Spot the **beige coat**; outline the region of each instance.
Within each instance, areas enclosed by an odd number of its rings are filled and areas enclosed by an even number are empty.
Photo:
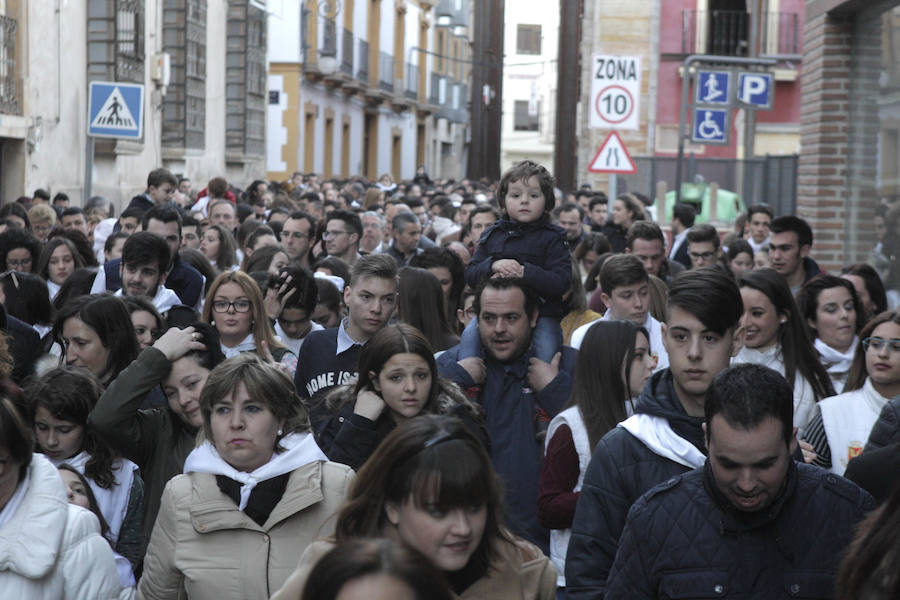
[[[354,474],[349,467],[329,462],[314,462],[299,468],[291,473],[283,496],[262,527],[258,525],[218,488],[214,474],[191,473],[174,477],[166,486],[145,559],[144,573],[138,591],[138,598],[157,599],[263,600],[280,587],[296,567],[298,558],[315,539],[332,534],[334,525],[333,515],[343,502]]]
[[[515,544],[502,542],[499,549],[499,555],[492,565],[486,576],[477,581],[458,596],[453,597],[459,600],[554,600],[556,593],[556,570],[551,561],[534,545],[523,540],[517,540]],[[279,591],[270,600],[300,600],[303,588],[310,572],[317,562],[335,546],[333,542],[320,540],[310,545],[301,558],[297,568]]]

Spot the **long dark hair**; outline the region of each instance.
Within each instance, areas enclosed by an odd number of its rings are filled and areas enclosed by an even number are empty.
[[[834,390],[827,372],[820,362],[807,331],[807,327],[788,286],[784,278],[773,269],[765,268],[747,272],[739,279],[739,286],[752,288],[764,294],[772,303],[777,313],[785,316],[786,320],[778,329],[778,339],[785,368],[785,377],[793,389],[797,372],[809,383],[817,401],[834,395]]]
[[[73,467],[68,464],[62,463],[56,469],[73,473],[77,476],[85,490],[85,494],[88,500],[89,509],[97,518],[99,522],[101,535],[110,542],[108,536],[110,527],[103,515],[92,489],[83,474]]]
[[[842,269],[842,275],[854,275],[860,277],[863,281],[871,301],[875,304],[875,313],[867,316],[871,318],[878,314],[887,310],[887,300],[885,287],[878,273],[871,265],[864,263],[858,263]]]
[[[56,419],[72,422],[84,428],[84,437],[81,450],[87,452],[90,456],[85,466],[85,475],[104,489],[111,489],[115,482],[113,471],[113,461],[117,457],[112,449],[88,424],[88,416],[96,404],[102,392],[102,387],[99,381],[94,375],[83,369],[70,367],[52,369],[26,386],[26,398],[28,403],[30,421],[34,425],[36,410],[41,407],[45,409]]]
[[[382,536],[388,524],[385,507],[389,503],[402,504],[409,501],[420,507],[432,504],[444,509],[487,505],[487,518],[483,538],[466,566],[459,573],[446,573],[451,584],[476,580],[485,574],[498,549],[497,543],[511,540],[503,527],[501,488],[489,456],[483,446],[458,418],[434,415],[421,415],[402,422],[387,436],[360,470],[337,517],[335,536],[338,542],[353,538]]]
[[[883,599],[900,597],[900,538],[896,535],[900,527],[900,486],[895,485],[893,492],[885,503],[871,513],[860,523],[855,536],[844,554],[844,558],[838,570],[835,596],[836,600]]]
[[[649,335],[645,329],[627,321],[598,321],[588,329],[580,348],[576,364],[575,377],[568,406],[577,406],[587,431],[592,451],[604,435],[627,417],[625,404],[630,398],[629,381],[630,371],[634,356],[634,347],[638,333],[643,333],[649,341]],[[623,363],[625,367],[624,379],[622,375]]]
[[[402,267],[399,272],[398,301],[398,315],[401,320],[420,330],[428,340],[434,351],[445,350],[456,343],[456,336],[448,322],[445,310],[443,293],[437,277],[431,272],[421,268],[411,267]]]
[[[827,289],[838,288],[843,288],[848,291],[853,302],[856,318],[853,324],[854,334],[858,334],[865,323],[865,313],[852,282],[839,277],[823,274],[816,277],[804,283],[796,299],[797,304],[803,317],[803,322],[809,328],[810,340],[820,337],[816,328],[809,323],[817,321],[818,300],[821,293]]]
[[[867,323],[860,333],[858,342],[850,368],[845,386],[843,391],[848,392],[862,388],[868,375],[865,357],[866,352],[863,346],[862,341],[872,335],[872,332],[880,325],[887,322],[892,322],[900,325],[900,311],[885,311],[876,316]]]
[[[46,282],[40,277],[32,273],[9,271],[0,277],[0,281],[5,297],[5,305],[7,313],[31,325],[45,325],[53,322],[53,307],[50,301]]]
[[[53,337],[63,348],[60,364],[64,363],[66,346],[62,333],[65,322],[75,316],[94,330],[103,346],[110,352],[103,378],[104,383],[111,381],[136,358],[139,352],[139,346],[128,310],[120,298],[107,293],[98,295],[84,296],[76,298],[60,309],[54,322]]]
[[[335,600],[344,586],[352,581],[375,575],[386,575],[400,580],[413,590],[416,600],[452,600],[452,595],[441,572],[416,550],[388,539],[352,539],[337,545],[317,562],[310,572],[301,596],[301,600]]]

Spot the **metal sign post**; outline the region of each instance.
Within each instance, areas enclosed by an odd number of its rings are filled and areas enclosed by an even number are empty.
[[[695,98],[698,102],[692,102],[689,93],[693,67],[698,64],[723,65],[741,65],[759,67],[770,67],[776,64],[776,59],[765,58],[731,57],[708,55],[690,55],[683,62],[681,103],[680,110],[678,153],[676,166],[675,203],[681,202],[682,166],[686,133],[685,128],[688,110],[692,109],[694,116],[692,123],[692,138],[697,142],[727,144],[731,110],[734,106],[733,77],[722,75],[728,71],[704,71],[705,76],[698,82],[698,86],[702,83],[704,87],[696,91]],[[771,105],[773,85],[770,85],[768,94],[764,94],[759,79],[742,79],[751,76],[770,77],[769,82],[774,83],[768,73],[739,74],[740,99],[748,98],[746,104],[748,108],[765,108],[764,99]],[[695,108],[695,104],[722,105],[724,99],[729,104],[724,108]],[[697,114],[703,118],[703,122],[697,123]],[[727,112],[723,124],[721,111]]]

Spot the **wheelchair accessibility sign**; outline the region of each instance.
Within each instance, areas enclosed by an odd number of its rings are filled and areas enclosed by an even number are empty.
[[[716,108],[697,107],[693,109],[692,141],[696,143],[729,145],[729,137],[731,110],[727,108],[722,109]]]

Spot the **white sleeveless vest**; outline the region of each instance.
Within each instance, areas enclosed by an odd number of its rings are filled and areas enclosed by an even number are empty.
[[[577,492],[581,490],[586,471],[591,458],[591,450],[587,431],[577,406],[573,406],[561,412],[551,421],[546,438],[547,445],[559,427],[564,424],[570,428],[579,462],[579,474],[577,482],[572,491]],[[562,530],[551,530],[550,545],[551,559],[555,566],[558,574],[557,581],[558,587],[565,587],[565,560],[571,532],[571,528]]]
[[[882,409],[889,399],[881,396],[875,389],[868,377],[862,388],[822,400],[819,404],[831,454],[832,465],[830,470],[837,475],[844,475],[849,460],[860,454]]]

